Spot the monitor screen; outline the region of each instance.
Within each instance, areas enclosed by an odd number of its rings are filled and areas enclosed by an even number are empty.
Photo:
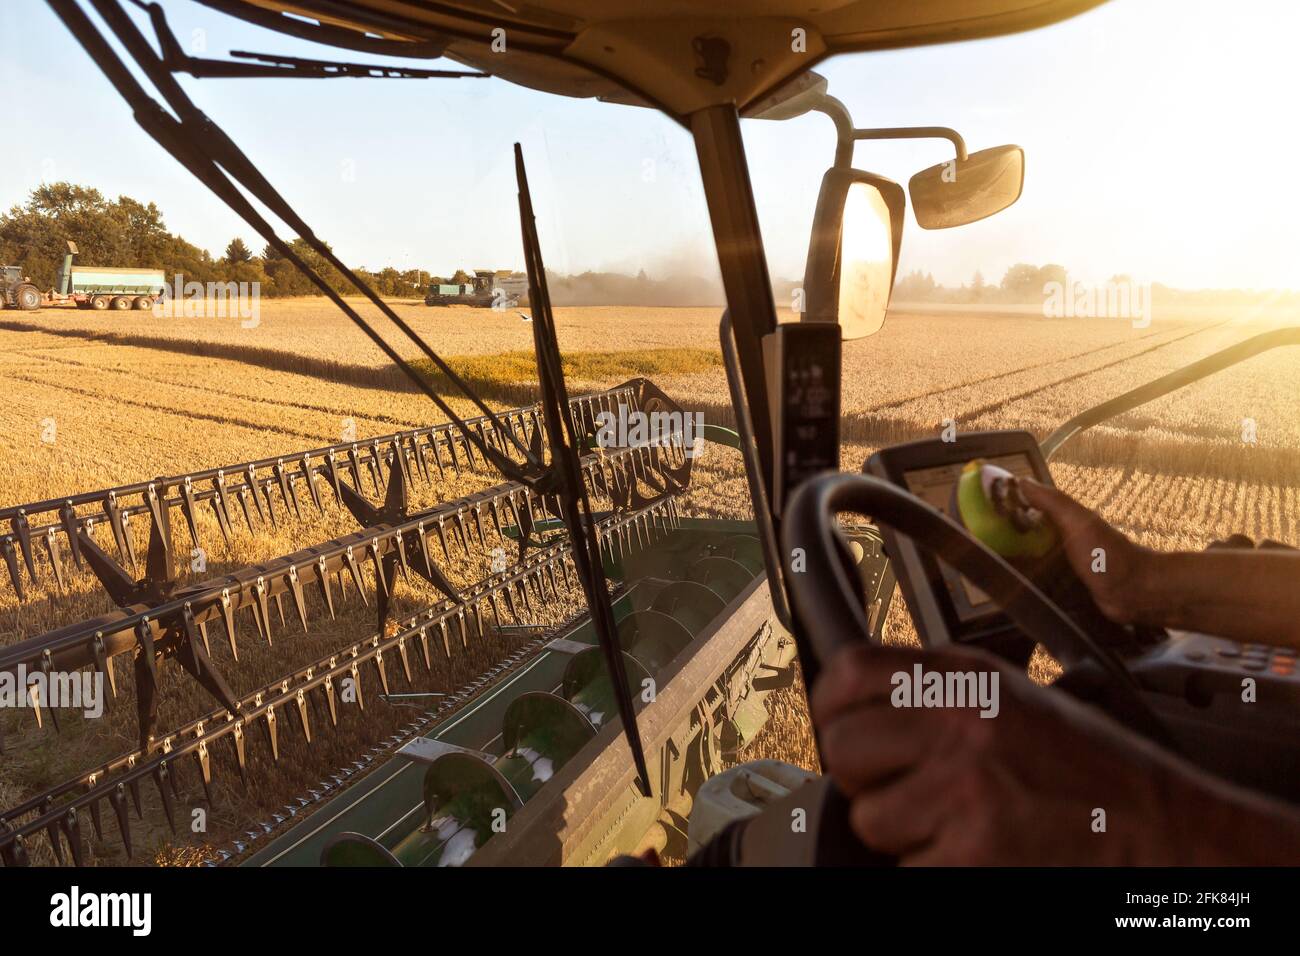
[[[908,491],[960,523],[953,506],[953,488],[965,464],[954,463],[934,467],[905,471],[904,478]],[[959,620],[964,624],[998,610],[987,595],[942,561],[937,561],[950,600]],[[988,463],[1002,467],[1019,478],[1035,478],[1034,469],[1027,455],[1017,453],[988,459]]]

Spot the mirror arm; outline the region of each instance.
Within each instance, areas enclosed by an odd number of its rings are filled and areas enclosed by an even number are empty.
[[[849,168],[852,163],[854,144],[860,140],[909,139],[932,138],[944,139],[952,143],[958,161],[963,162],[969,157],[964,139],[955,129],[939,126],[898,127],[858,129],[854,127],[852,117],[845,103],[833,96],[825,93],[810,110],[826,114],[836,126],[837,140],[834,168]]]
[[[831,95],[824,95],[813,109],[830,117],[835,124],[837,136],[837,142],[834,165],[835,168],[849,168],[852,162],[855,131],[851,115],[843,102]]]
[[[938,126],[920,126],[862,129],[854,129],[852,135],[854,140],[910,139],[929,138],[946,139],[953,144],[957,160],[964,162],[968,155],[963,137],[955,129]]]

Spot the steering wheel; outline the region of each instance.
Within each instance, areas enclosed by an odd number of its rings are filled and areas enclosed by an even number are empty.
[[[937,556],[984,591],[1022,632],[1061,660],[1085,660],[1095,665],[1101,676],[1107,711],[1135,730],[1166,747],[1175,747],[1168,730],[1140,696],[1135,681],[1116,655],[1093,639],[1019,571],[943,513],[899,487],[879,478],[860,474],[829,473],[804,481],[791,496],[781,523],[787,575],[797,621],[801,622],[819,662],[826,663],[842,646],[867,640],[870,633],[860,581],[853,571],[847,545],[835,519],[844,511],[868,516],[910,538],[920,548]],[[788,565],[799,548],[805,565],[798,573]]]

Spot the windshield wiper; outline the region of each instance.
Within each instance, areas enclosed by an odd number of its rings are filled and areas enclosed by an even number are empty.
[[[569,401],[553,319],[533,208],[520,143],[514,146],[526,269],[529,283],[529,299],[541,396],[540,402],[551,453],[551,463],[536,487],[537,491],[554,495],[569,535],[572,553],[617,702],[619,713],[638,776],[638,786],[643,796],[651,796],[647,766],[604,570],[594,517],[580,465],[582,439],[569,408]]]
[[[174,112],[174,117],[148,94],[74,0],[46,0],[132,109],[139,125],[312,282],[328,298],[441,410],[469,444],[508,478],[530,485],[541,468],[540,460],[461,377],[380,296],[333,252],[311,229],[220,126],[193,103],[166,64],[116,0],[90,0],[92,6]],[[520,452],[525,462],[521,466],[467,425],[435,388],[430,376],[421,373],[405,358],[285,241],[239,189],[236,182],[267,207],[384,314],[457,389],[488,419],[494,432]]]

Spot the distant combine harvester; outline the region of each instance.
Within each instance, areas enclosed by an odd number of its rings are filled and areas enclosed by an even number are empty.
[[[527,292],[527,277],[509,271],[477,270],[469,283],[430,283],[424,302],[429,306],[462,305],[485,308],[505,308],[515,305]]]

